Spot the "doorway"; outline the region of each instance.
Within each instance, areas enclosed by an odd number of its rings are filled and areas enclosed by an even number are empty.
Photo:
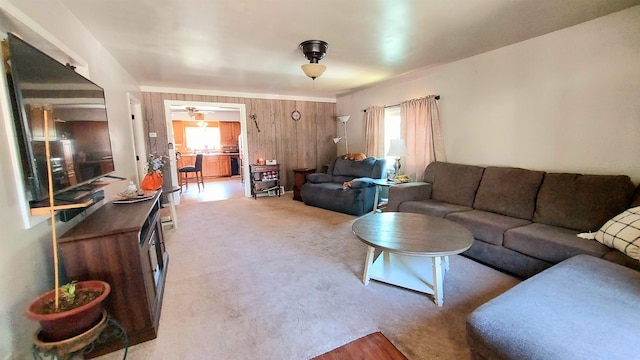
[[[165,115],[169,146],[168,151],[172,186],[179,186],[178,171],[178,162],[176,158],[176,150],[181,150],[192,157],[197,153],[201,153],[205,156],[213,156],[222,153],[223,149],[217,149],[205,146],[201,148],[191,143],[187,150],[186,144],[176,144],[176,138],[173,125],[173,121],[191,120],[204,123],[200,125],[206,128],[209,123],[212,127],[219,126],[221,122],[233,122],[237,121],[241,124],[237,142],[239,165],[241,175],[205,178],[205,187],[203,192],[193,193],[199,189],[195,183],[190,183],[188,191],[183,190],[183,196],[185,200],[194,198],[198,201],[206,201],[219,200],[223,198],[243,196],[250,197],[250,188],[248,176],[248,162],[241,159],[248,159],[246,109],[245,104],[188,101],[164,100]],[[178,204],[180,195],[176,193],[176,200]]]

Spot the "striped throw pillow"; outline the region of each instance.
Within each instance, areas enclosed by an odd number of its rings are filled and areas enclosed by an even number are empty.
[[[635,259],[640,260],[640,206],[626,210],[605,223],[598,231],[595,236],[596,240],[607,246],[618,250]]]

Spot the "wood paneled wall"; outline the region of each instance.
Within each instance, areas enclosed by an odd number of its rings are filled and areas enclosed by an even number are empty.
[[[336,103],[330,103],[302,101],[260,99],[217,96],[144,92],[143,97],[143,105],[145,133],[154,132],[158,134],[156,138],[147,138],[147,150],[151,153],[166,154],[168,145],[164,100],[245,104],[247,117],[247,141],[249,158],[242,161],[255,163],[258,158],[276,159],[280,165],[283,185],[287,191],[293,189],[293,168],[315,168],[319,170],[337,155],[337,149],[331,138],[337,134]],[[293,121],[290,115],[293,110],[301,111],[302,117],[300,121]],[[260,132],[258,131],[250,115],[255,115]]]

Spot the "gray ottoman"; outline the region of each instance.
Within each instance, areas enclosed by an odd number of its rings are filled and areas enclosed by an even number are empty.
[[[640,272],[605,260],[585,255],[578,255],[562,262],[521,283],[475,310],[467,319],[467,339],[474,359],[640,359]]]

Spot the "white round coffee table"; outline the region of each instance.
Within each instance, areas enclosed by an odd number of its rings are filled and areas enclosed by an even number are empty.
[[[435,303],[440,307],[443,303],[443,283],[445,271],[449,270],[449,263],[448,256],[460,253],[470,248],[473,242],[473,236],[466,228],[451,221],[444,219],[421,214],[393,212],[385,213],[371,213],[358,218],[352,226],[353,233],[363,242],[368,245],[363,280],[365,287],[371,279],[399,286],[424,293],[433,295]],[[374,262],[374,253],[376,249],[383,251]]]

